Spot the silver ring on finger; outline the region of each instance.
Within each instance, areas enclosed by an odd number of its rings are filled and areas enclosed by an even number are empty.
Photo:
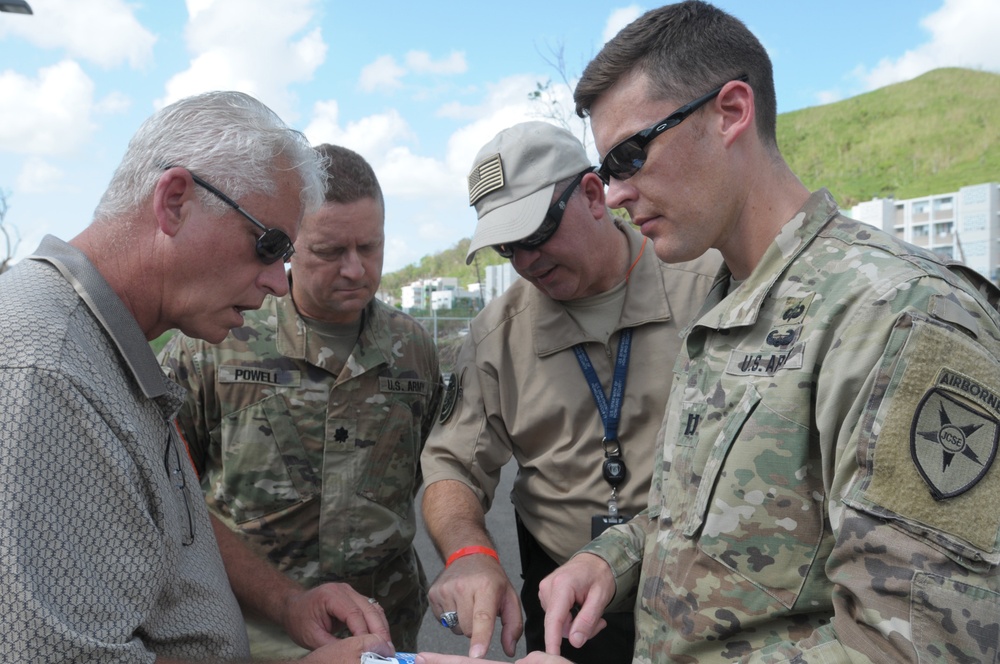
[[[453,633],[460,634],[462,633],[459,625],[458,614],[454,611],[448,611],[442,613],[440,617],[440,624],[445,627],[450,629]]]

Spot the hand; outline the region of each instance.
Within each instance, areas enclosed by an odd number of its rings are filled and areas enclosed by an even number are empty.
[[[448,655],[432,653],[418,653],[415,659],[415,664],[503,664],[490,660],[477,659],[456,655]],[[520,659],[515,664],[573,664],[568,660],[559,656],[547,654],[540,651],[535,651]]]
[[[567,638],[574,647],[579,648],[607,625],[602,616],[605,609],[613,597],[616,589],[613,572],[608,564],[601,557],[584,552],[575,556],[542,580],[539,587],[540,602],[545,610],[545,641],[547,654],[559,654],[563,637]],[[571,611],[576,606],[580,607],[574,619]]]
[[[336,639],[331,643],[315,650],[297,661],[306,664],[329,664],[345,662],[359,662],[363,652],[373,652],[386,657],[394,655],[395,651],[390,643],[375,634],[368,634],[340,640]]]
[[[316,649],[329,644],[341,643],[352,639],[338,640],[332,635],[346,626],[354,636],[370,634],[389,644],[389,655],[393,653],[389,628],[383,609],[376,603],[371,603],[368,598],[358,593],[345,583],[327,583],[311,589],[294,594],[287,604],[282,624],[291,638],[303,648]],[[335,659],[331,661],[350,661]]]
[[[431,607],[437,617],[444,611],[457,611],[459,618],[459,626],[465,635],[471,637],[469,655],[472,659],[482,657],[489,647],[497,615],[502,621],[501,644],[507,656],[513,656],[516,644],[523,631],[523,622],[519,598],[502,567],[494,558],[484,555],[468,555],[455,560],[436,580],[428,592]]]

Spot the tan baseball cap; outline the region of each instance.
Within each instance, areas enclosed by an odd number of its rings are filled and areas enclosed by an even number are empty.
[[[530,235],[540,227],[551,204],[555,184],[578,174],[592,165],[581,142],[567,130],[545,122],[536,121],[518,124],[502,131],[480,150],[468,178],[470,206],[475,206],[478,216],[478,222],[468,250],[466,263],[470,265],[476,252],[483,247],[520,240]]]

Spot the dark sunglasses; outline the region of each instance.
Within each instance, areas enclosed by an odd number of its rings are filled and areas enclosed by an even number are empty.
[[[548,241],[553,236],[560,226],[568,201],[586,174],[593,172],[593,168],[589,168],[577,175],[571,182],[556,201],[551,205],[538,229],[527,237],[516,242],[493,245],[493,249],[502,257],[509,259],[513,257],[514,249],[531,250],[536,249]]]
[[[274,228],[268,228],[245,210],[231,198],[189,170],[191,176],[194,182],[214,195],[234,209],[264,233],[257,238],[255,249],[258,257],[262,263],[269,265],[280,260],[286,264],[294,253],[294,247],[291,239],[284,231]],[[166,166],[164,170],[174,167]]]
[[[637,173],[647,161],[646,147],[656,138],[666,131],[678,125],[702,106],[717,96],[726,84],[679,108],[661,121],[645,129],[622,141],[609,150],[597,171],[598,176],[607,185],[612,177],[621,181],[628,179]],[[742,75],[733,80],[748,82],[748,75]]]

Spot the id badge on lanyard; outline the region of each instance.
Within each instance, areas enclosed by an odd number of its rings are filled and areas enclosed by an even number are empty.
[[[605,433],[602,443],[604,458],[602,469],[602,476],[611,488],[607,514],[596,514],[591,517],[591,538],[596,537],[610,527],[627,522],[630,517],[619,514],[617,500],[617,488],[626,480],[627,470],[622,454],[622,450],[617,435],[631,346],[632,330],[627,328],[621,331],[610,397],[606,397],[601,384],[582,344],[573,347],[581,368],[587,380],[604,425]]]

